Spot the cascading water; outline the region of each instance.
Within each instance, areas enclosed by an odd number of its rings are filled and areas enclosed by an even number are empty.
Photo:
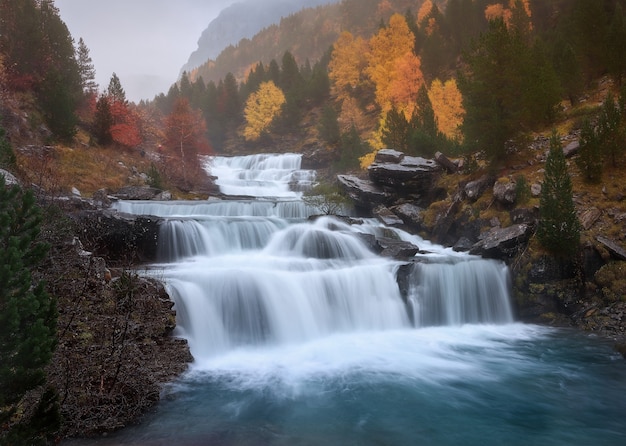
[[[509,274],[504,264],[460,254],[367,219],[353,226],[331,217],[307,218],[317,212],[300,201],[301,192],[314,182],[314,173],[300,168],[300,156],[291,154],[209,159],[206,165],[226,195],[237,195],[238,199],[167,203],[119,202],[119,211],[164,216],[160,237],[160,263],[152,271],[165,281],[176,304],[178,333],[188,339],[195,360],[189,373],[169,389],[169,396],[156,414],[137,427],[96,444],[159,445],[378,445],[433,445],[620,444],[626,433],[621,417],[626,405],[619,392],[626,392],[626,369],[604,344],[593,344],[586,338],[546,328],[514,323],[509,300]],[[391,235],[420,246],[421,252],[409,265],[373,254],[362,241],[372,235]],[[403,296],[398,285],[399,270],[405,269],[408,285]]]

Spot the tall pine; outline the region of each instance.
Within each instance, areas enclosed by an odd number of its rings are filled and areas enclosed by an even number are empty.
[[[580,224],[577,217],[572,195],[572,185],[558,133],[553,131],[550,141],[550,148],[545,168],[545,173],[540,200],[540,217],[537,232],[538,239],[544,248],[553,254],[560,257],[571,256],[578,251],[580,239]]]
[[[6,186],[4,176],[0,176],[0,426],[11,426],[23,409],[20,402],[26,393],[45,382],[45,367],[51,359],[56,343],[56,306],[54,300],[46,293],[43,283],[33,279],[32,271],[44,257],[48,246],[38,241],[41,219],[40,211],[36,205],[34,196],[31,191],[23,192],[18,185]]]

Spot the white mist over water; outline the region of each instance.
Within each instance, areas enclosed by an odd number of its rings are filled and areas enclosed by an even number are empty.
[[[457,253],[371,220],[351,225],[328,216],[307,220],[316,211],[304,205],[290,189],[305,190],[313,176],[288,174],[300,168],[298,156],[288,155],[213,159],[210,172],[229,179],[225,188],[238,195],[249,196],[260,187],[261,200],[211,200],[207,202],[159,203],[121,202],[116,205],[121,211],[166,217],[160,233],[162,262],[156,275],[165,280],[176,305],[179,335],[188,339],[195,360],[188,374],[172,387],[170,396],[158,413],[135,430],[129,430],[102,444],[149,445],[181,444],[252,445],[395,445],[585,444],[596,440],[605,445],[618,444],[626,433],[621,417],[626,404],[618,395],[626,390],[626,367],[613,365],[615,359],[603,345],[589,348],[589,341],[547,328],[514,323],[509,300],[509,275],[504,264]],[[402,296],[396,279],[403,262],[374,255],[362,241],[363,234],[384,234],[414,243],[430,254],[419,255],[410,266],[407,296]],[[266,176],[264,169],[281,172]],[[271,199],[268,189],[280,197]]]

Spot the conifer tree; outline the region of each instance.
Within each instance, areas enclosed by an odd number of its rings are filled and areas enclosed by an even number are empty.
[[[33,279],[32,271],[47,253],[47,245],[37,241],[41,220],[40,211],[36,205],[34,196],[31,191],[23,192],[18,185],[6,186],[4,177],[0,175],[0,359],[0,425],[4,427],[14,420],[13,416],[18,413],[20,401],[27,392],[45,382],[45,366],[50,360],[56,344],[56,308],[54,300],[46,293],[43,283]]]
[[[580,224],[577,217],[572,195],[572,185],[558,133],[553,131],[550,141],[550,148],[545,168],[545,173],[540,200],[540,216],[537,234],[539,240],[543,247],[553,254],[562,257],[570,256],[576,253],[579,247],[580,237]]]
[[[96,92],[98,87],[95,81],[95,74],[96,76],[94,65],[89,53],[89,50],[81,36],[78,42],[76,53],[77,60],[83,92],[87,94],[92,94]]]
[[[602,165],[603,163],[601,151],[602,151],[600,140],[591,122],[587,118],[582,125],[580,139],[580,147],[578,156],[576,159],[576,164],[583,176],[585,181],[591,183],[600,182],[602,175]]]

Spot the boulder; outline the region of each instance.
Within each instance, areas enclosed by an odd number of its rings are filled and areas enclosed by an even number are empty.
[[[535,198],[539,197],[541,195],[542,185],[538,183],[533,183],[531,186],[531,196]]]
[[[476,180],[470,182],[465,185],[464,190],[465,196],[471,201],[477,201],[487,188],[494,184],[495,180],[493,179],[495,178],[485,175],[480,178]]]
[[[584,230],[589,230],[597,221],[601,217],[602,213],[598,208],[592,207],[582,212],[579,218],[581,224]]]
[[[626,250],[619,246],[615,241],[599,235],[596,239],[599,243],[607,249],[611,255],[613,257],[619,260],[626,261]]]
[[[434,160],[430,160],[419,157],[406,156],[402,156],[399,162],[389,162],[375,161],[368,169],[369,176],[371,180],[380,185],[392,187],[397,189],[425,194],[429,192],[433,185],[434,181],[441,172],[441,167]],[[381,159],[388,159],[386,156]]]
[[[392,227],[397,226],[402,226],[404,222],[401,218],[394,214],[390,209],[383,205],[380,205],[373,210],[373,214],[377,217],[377,219],[383,223],[384,225]]]
[[[486,233],[482,239],[471,247],[470,253],[476,255],[480,255],[484,257],[505,260],[515,255],[521,246],[525,244],[531,235],[532,230],[531,226],[524,224],[517,224],[504,228],[495,228]]]
[[[539,210],[537,206],[532,208],[515,208],[511,210],[509,214],[511,219],[512,223],[517,224],[526,224],[531,226],[535,226],[537,224],[539,216]]]
[[[375,206],[381,204],[388,204],[393,200],[394,195],[386,191],[382,188],[371,181],[361,179],[355,176],[347,175],[338,175],[337,178],[340,186],[355,203],[359,207],[370,209]]]
[[[109,210],[97,210],[95,211],[81,211],[71,214],[81,231],[81,239],[85,245],[87,250],[91,251],[94,255],[104,257],[109,262],[121,262],[125,265],[138,260],[142,262],[153,262],[157,260],[157,254],[158,238],[161,219],[156,217],[131,215]]]
[[[459,166],[444,155],[440,152],[436,152],[434,157],[435,161],[441,165],[447,172],[451,173],[455,173],[459,170]]]
[[[405,156],[404,152],[400,152],[392,149],[383,149],[376,152],[374,163],[401,163]]]
[[[375,249],[380,255],[397,259],[406,259],[415,256],[419,251],[419,247],[409,242],[387,237],[377,237],[375,245],[374,244]]]
[[[580,148],[580,144],[578,140],[574,141],[573,141],[568,144],[563,148],[563,152],[566,158],[569,158],[577,154]]]
[[[516,183],[505,177],[498,180],[494,183],[493,190],[493,195],[495,200],[502,205],[509,206],[515,203],[517,196]]]
[[[404,203],[397,206],[392,207],[391,210],[394,214],[401,218],[406,225],[411,227],[417,230],[421,230],[423,222],[423,215],[424,209],[418,206],[411,203]]]
[[[4,169],[0,169],[0,176],[4,176],[6,185],[18,185],[20,184],[16,177],[12,174]]]

